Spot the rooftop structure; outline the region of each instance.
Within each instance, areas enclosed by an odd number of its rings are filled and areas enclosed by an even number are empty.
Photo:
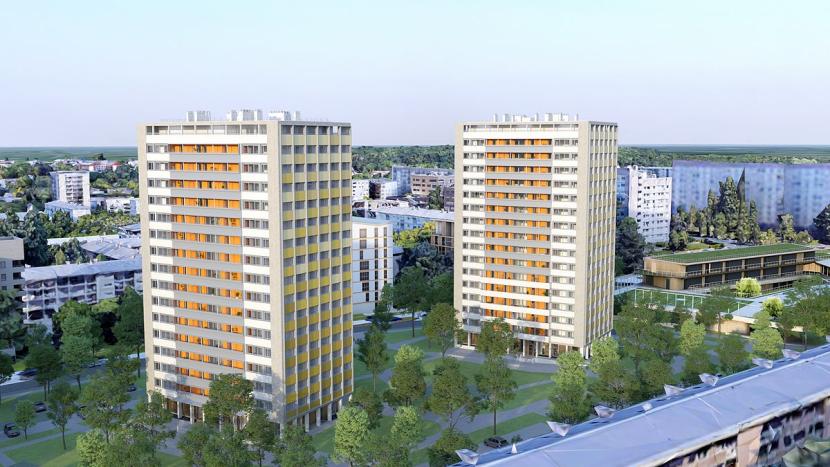
[[[91,210],[88,203],[85,205],[78,204],[60,201],[51,201],[46,203],[45,202],[44,211],[47,215],[51,216],[58,212],[64,212],[68,214],[72,220],[76,220],[83,216],[91,214]]]
[[[800,354],[792,353],[791,358],[774,361],[758,361],[758,367],[725,377],[702,376],[707,382],[682,390],[669,387],[666,395],[572,426],[554,426],[562,434],[552,433],[515,444],[515,454],[510,446],[475,456],[478,465],[531,466],[602,466],[717,465],[770,465],[809,436],[827,438],[830,434],[830,377],[830,344]],[[462,461],[457,466],[471,465]]]
[[[372,209],[367,217],[375,217],[379,219],[392,221],[395,232],[421,227],[428,222],[437,220],[454,221],[454,213],[445,211],[399,206],[380,206]]]

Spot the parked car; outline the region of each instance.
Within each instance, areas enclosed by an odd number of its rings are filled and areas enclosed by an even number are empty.
[[[33,368],[27,368],[17,373],[19,376],[24,377],[28,377],[30,378],[35,376],[38,372],[38,370]]]
[[[485,446],[492,448],[500,448],[508,445],[508,441],[504,438],[499,436],[496,436],[488,438],[484,441]]]
[[[132,383],[128,385],[127,391],[130,392],[135,392],[137,389],[136,385]]]
[[[19,431],[14,423],[6,423],[4,426],[4,433],[7,437],[12,438],[17,437],[20,435],[20,431]]]
[[[47,411],[47,406],[44,401],[40,401],[33,404],[36,412],[39,413]]]

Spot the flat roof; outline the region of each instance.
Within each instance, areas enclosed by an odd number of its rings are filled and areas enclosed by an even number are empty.
[[[714,386],[700,384],[686,389],[676,395],[660,397],[647,401],[652,407],[644,409],[645,402],[618,411],[608,418],[597,418],[572,426],[565,437],[552,433],[517,443],[517,454],[511,454],[511,446],[481,454],[477,465],[618,466],[643,465],[659,465],[692,452],[705,445],[737,434],[743,427],[756,425],[824,399],[830,396],[830,343],[802,353],[797,359],[775,361],[770,369],[757,367],[719,379]],[[462,462],[455,465],[470,465]]]
[[[792,253],[814,251],[812,247],[806,245],[787,243],[780,244],[751,246],[749,247],[731,248],[715,250],[676,253],[650,257],[650,259],[669,262],[688,264],[750,257],[777,254]]]
[[[379,213],[396,216],[410,216],[426,218],[436,220],[454,221],[455,215],[453,211],[447,211],[410,207],[388,206],[380,206],[375,208],[370,208],[370,211],[374,213]]]
[[[36,267],[27,268],[23,270],[22,275],[25,281],[38,281],[54,279],[61,277],[66,277],[86,275],[111,274],[119,272],[132,271],[141,271],[142,267],[140,258],[132,259],[104,261],[92,263],[68,264],[52,266]]]

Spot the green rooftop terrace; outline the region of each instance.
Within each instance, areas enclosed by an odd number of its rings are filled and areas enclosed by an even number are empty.
[[[764,245],[727,249],[669,254],[651,257],[652,259],[669,262],[688,264],[716,261],[729,260],[768,255],[796,253],[800,252],[813,251],[812,247],[800,244],[782,243],[783,244]]]

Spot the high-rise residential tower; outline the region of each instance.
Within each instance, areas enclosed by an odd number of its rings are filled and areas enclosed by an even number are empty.
[[[517,340],[517,350],[521,355],[554,357],[563,351],[578,350],[587,355],[592,341],[609,333],[612,329],[615,221],[615,185],[617,154],[617,127],[615,123],[575,120],[564,115],[547,114],[543,117],[507,116],[488,122],[467,122],[458,126],[456,135],[455,266],[455,302],[466,336],[457,343],[461,346],[475,347],[482,321],[501,318],[511,325]]]
[[[304,120],[286,112],[239,111],[230,113],[227,120],[212,120],[206,113],[190,113],[186,122],[152,122],[139,126],[138,137],[141,189],[140,208],[144,279],[145,333],[148,371],[147,389],[162,392],[170,410],[181,416],[199,420],[214,376],[233,372],[253,381],[256,405],[265,409],[277,423],[317,423],[328,420],[352,391],[351,246],[351,124]]]
[[[622,217],[632,217],[637,221],[639,233],[650,243],[665,242],[669,241],[671,214],[672,179],[670,175],[661,176],[672,169],[660,167],[655,168],[631,166],[617,168],[616,193],[619,211]]]

